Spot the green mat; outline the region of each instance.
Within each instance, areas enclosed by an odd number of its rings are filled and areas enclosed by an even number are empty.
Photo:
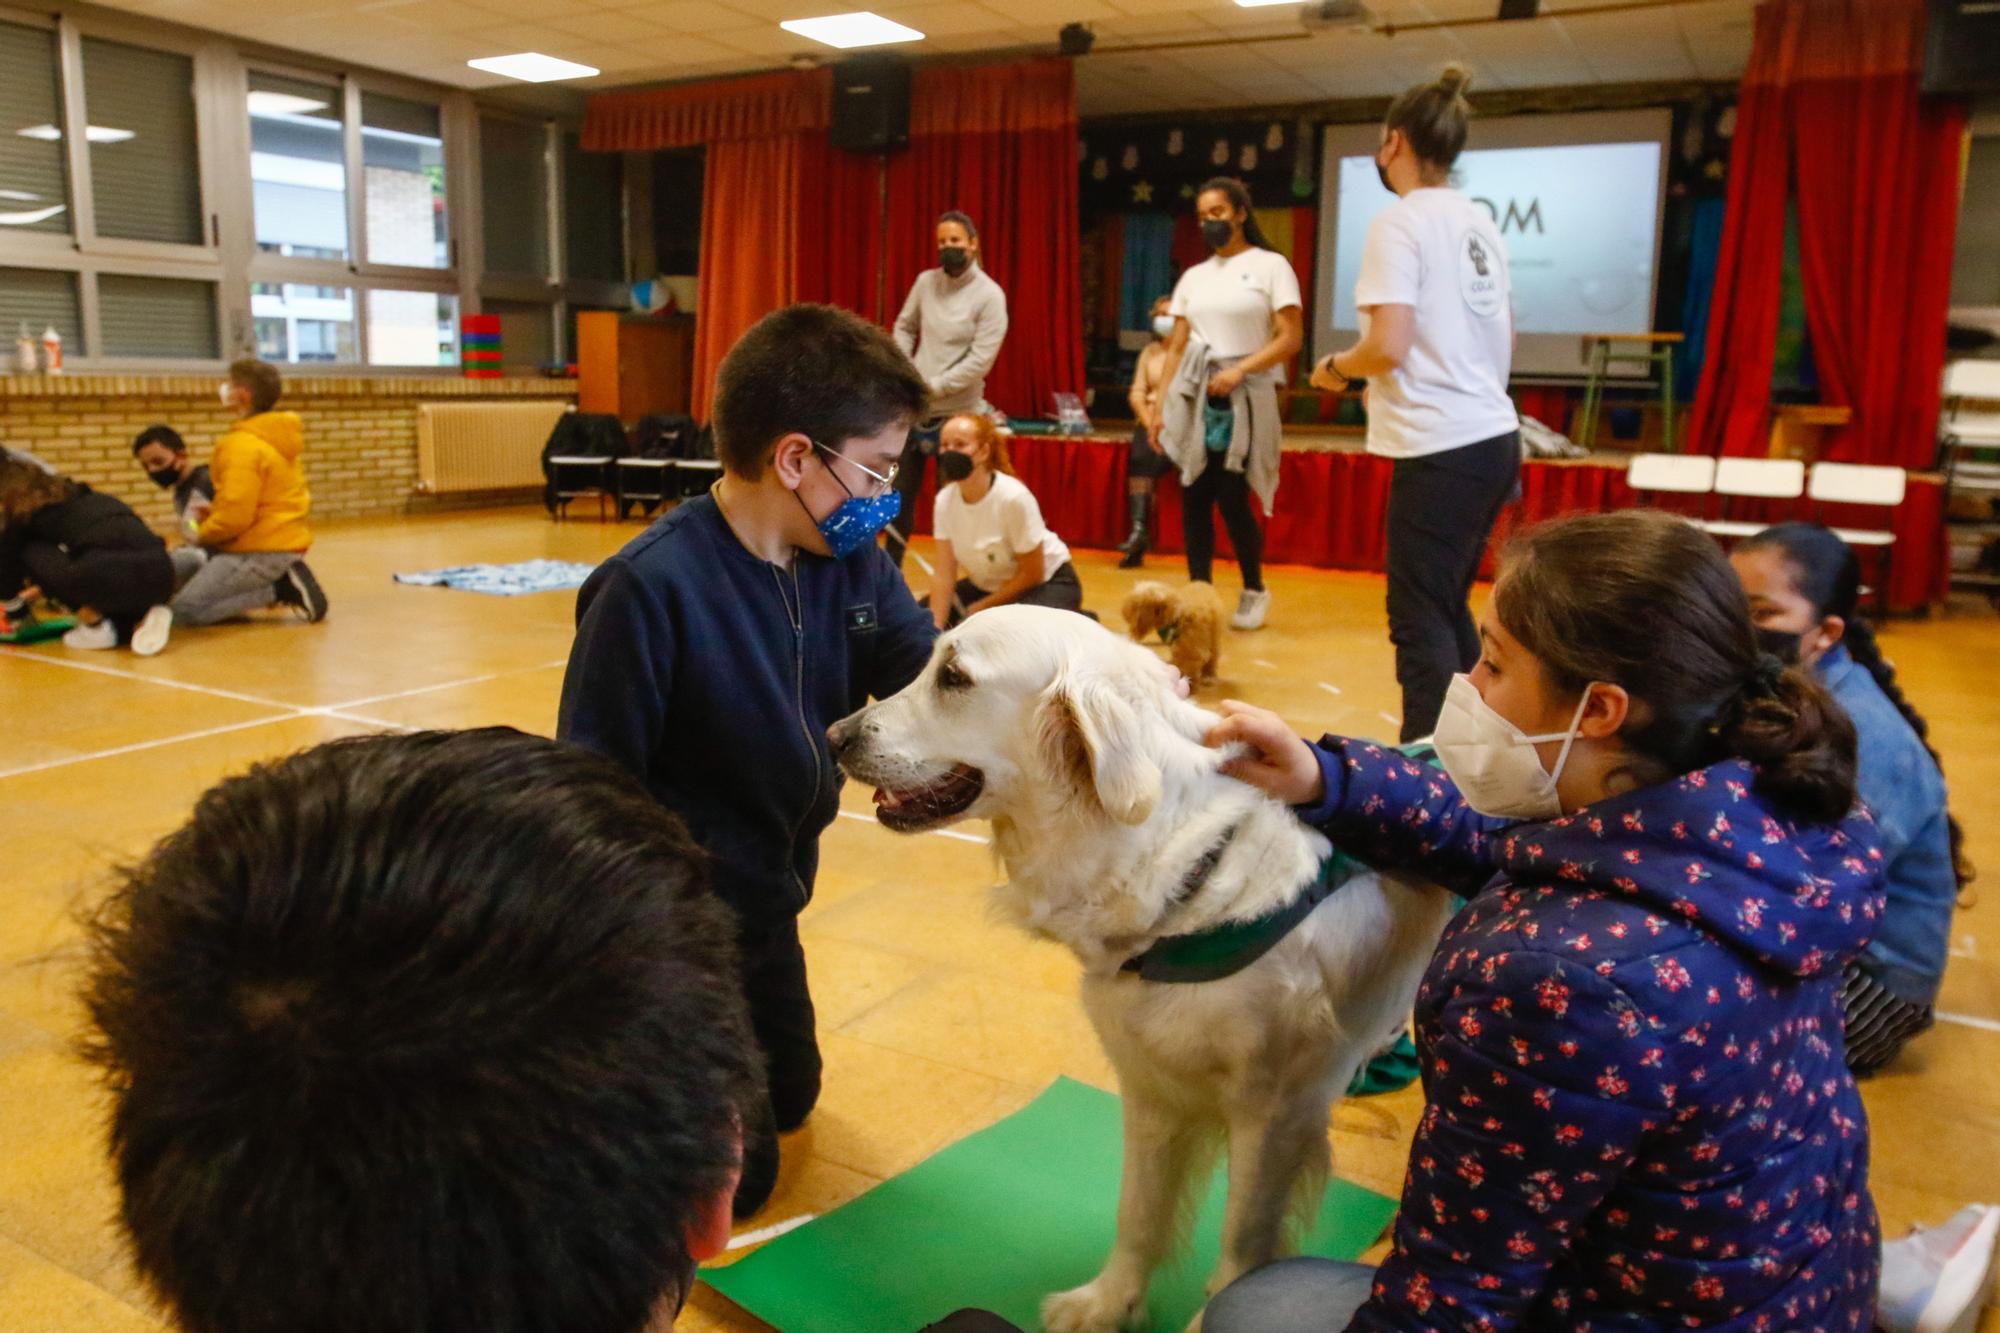
[[[702,1280],[786,1333],[912,1333],[959,1307],[991,1309],[1026,1329],[1037,1329],[1039,1303],[1046,1294],[1081,1284],[1095,1275],[1111,1246],[1121,1163],[1121,1125],[1116,1096],[1061,1078],[1026,1108],[727,1267],[702,1270]],[[1178,1333],[1202,1305],[1204,1285],[1218,1253],[1224,1190],[1219,1166],[1197,1220],[1191,1249],[1178,1264],[1157,1274],[1150,1288],[1148,1329]],[[1336,1178],[1301,1249],[1307,1253],[1352,1260],[1376,1240],[1393,1216],[1396,1201]]]

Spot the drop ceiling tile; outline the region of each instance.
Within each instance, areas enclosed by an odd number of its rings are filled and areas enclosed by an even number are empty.
[[[924,3],[905,5],[875,3],[867,6],[875,13],[915,29],[930,37],[976,33],[994,33],[1002,29],[992,12],[978,5],[945,3]]]
[[[1682,80],[1699,76],[1677,21],[1671,10],[1648,10],[1630,13],[1608,13],[1569,16],[1560,21],[1577,51],[1589,67],[1594,81],[1607,83]]]
[[[430,30],[449,32],[464,31],[493,24],[494,18],[491,13],[459,0],[391,0],[390,3],[368,6],[365,11],[372,17],[378,15],[386,16]],[[296,19],[290,20],[296,28]]]
[[[622,0],[615,12],[634,14],[671,31],[703,33],[744,26],[749,20],[742,11],[711,0]]]
[[[1048,39],[1052,41],[1057,30],[1070,22],[1083,22],[1118,17],[1121,13],[1105,0],[1001,0],[991,7],[1005,15],[1008,22],[1015,26],[1033,26],[1047,29]]]
[[[549,19],[548,25],[568,35],[587,39],[598,43],[613,44],[657,36],[669,30],[649,19],[631,12],[599,11],[583,13],[562,13]]]
[[[746,58],[744,54],[712,38],[685,34],[669,34],[654,37],[637,39],[625,44],[654,63],[678,66],[693,66],[711,63],[728,63],[738,65],[757,62]]]
[[[545,20],[553,16],[551,11],[569,14],[588,12],[607,7],[592,0],[467,0],[482,9],[499,16],[500,20]]]
[[[749,26],[704,33],[704,40],[715,42],[736,53],[763,58],[778,64],[793,54],[806,53],[828,60],[836,59],[841,54],[837,49],[781,29],[774,23],[760,23]]]
[[[1031,50],[1053,55],[1057,49],[1054,34],[1049,34],[1040,40],[1032,39],[1013,29],[993,29],[982,32],[938,34],[917,45],[918,50],[949,54],[1021,52]]]

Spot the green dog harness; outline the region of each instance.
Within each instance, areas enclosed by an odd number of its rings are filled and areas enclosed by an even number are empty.
[[[1289,903],[1252,920],[1226,922],[1199,932],[1165,937],[1121,964],[1120,973],[1137,975],[1142,980],[1170,983],[1195,983],[1219,980],[1237,974],[1266,954],[1323,902],[1367,867],[1336,851],[1322,863],[1318,877]],[[1212,872],[1234,833],[1201,859],[1185,882],[1184,898]]]

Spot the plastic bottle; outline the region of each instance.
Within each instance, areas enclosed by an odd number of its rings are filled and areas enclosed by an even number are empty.
[[[31,374],[36,373],[39,368],[39,362],[36,343],[26,323],[22,322],[19,327],[19,333],[15,347],[14,368],[18,373]]]
[[[62,338],[52,324],[46,328],[42,338],[45,373],[52,375],[61,374],[63,369]]]

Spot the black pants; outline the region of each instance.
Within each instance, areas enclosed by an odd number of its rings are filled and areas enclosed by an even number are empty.
[[[822,1060],[816,1037],[816,1022],[796,918],[788,917],[778,924],[745,922],[740,930],[742,978],[754,1035],[765,1058],[773,1123],[777,1132],[788,1132],[803,1124],[816,1103],[821,1088]]]
[[[1040,606],[1069,611],[1081,611],[1082,586],[1071,562],[1066,562],[1040,585],[1022,594],[1014,604]],[[955,589],[960,605],[969,607],[973,602],[986,595],[985,591],[969,580],[960,580]],[[962,618],[955,608],[947,624],[957,624]]]
[[[1262,590],[1261,563],[1264,536],[1252,511],[1247,475],[1227,469],[1223,452],[1209,452],[1203,472],[1182,491],[1182,522],[1190,581],[1211,583],[1215,546],[1213,511],[1219,506],[1241,570],[1245,590]]]
[[[49,597],[73,609],[89,607],[111,622],[123,643],[151,607],[171,601],[174,589],[173,567],[164,546],[156,541],[151,547],[88,548],[70,551],[52,542],[28,541],[19,548],[19,569]]]
[[[1520,475],[1519,432],[1513,432],[1440,453],[1395,461],[1387,510],[1387,615],[1403,703],[1401,741],[1409,742],[1433,733],[1452,675],[1472,669],[1479,656],[1479,640],[1467,601],[1486,546],[1503,505],[1513,496]]]
[[[888,551],[900,569],[914,523],[916,507],[929,462],[937,453],[943,417],[912,430],[900,457],[894,488],[902,502],[897,516],[889,525]]]

